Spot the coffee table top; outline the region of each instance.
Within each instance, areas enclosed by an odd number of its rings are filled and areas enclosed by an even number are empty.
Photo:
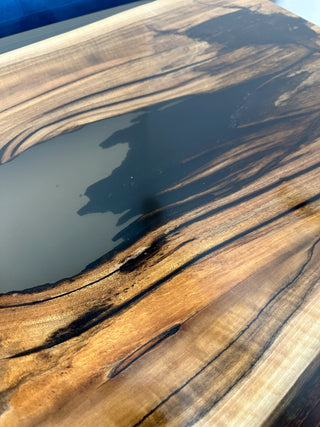
[[[267,1],[245,0],[156,0],[60,35],[0,55],[0,156],[0,196],[4,206],[1,218],[2,252],[0,311],[1,426],[68,425],[86,426],[181,425],[284,425],[293,417],[317,424],[317,391],[319,383],[320,318],[319,253],[320,207],[319,28]]]

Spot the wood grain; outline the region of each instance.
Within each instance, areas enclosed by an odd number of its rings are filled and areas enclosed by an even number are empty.
[[[320,301],[319,270],[320,242],[320,127],[319,112],[320,86],[319,29],[266,1],[239,0],[159,0],[62,35],[0,56],[1,125],[0,134],[2,164],[49,138],[98,120],[136,111],[139,116],[128,130],[120,130],[104,143],[109,147],[125,136],[131,147],[130,155],[109,181],[99,182],[88,188],[86,213],[96,211],[98,188],[111,186],[116,192],[149,143],[150,157],[146,157],[146,169],[137,180],[136,188],[124,190],[121,211],[134,218],[138,208],[131,204],[149,182],[156,202],[120,234],[126,241],[76,276],[52,285],[0,295],[0,403],[1,407],[0,426],[71,425],[126,426],[183,425],[252,426],[276,423],[294,400],[320,355]],[[148,120],[159,125],[158,135],[144,145],[133,136],[139,127],[145,129]],[[170,116],[185,139],[165,127]],[[213,133],[204,136],[200,129],[212,121]],[[311,423],[319,423],[317,409],[312,409]],[[156,174],[157,165],[167,172],[164,179]],[[172,155],[172,145],[178,154]]]

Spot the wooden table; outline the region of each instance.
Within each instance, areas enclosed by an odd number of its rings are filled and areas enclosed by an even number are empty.
[[[130,128],[119,130],[104,143],[109,147],[124,139],[131,146],[127,158],[107,182],[98,182],[87,190],[88,201],[84,214],[101,209],[117,209],[135,220],[121,232],[123,242],[80,274],[53,285],[0,295],[0,426],[196,426],[320,425],[319,400],[320,302],[319,269],[320,195],[320,122],[319,118],[320,80],[319,29],[265,0],[157,0],[87,26],[0,56],[0,90],[1,96],[0,129],[1,163],[8,162],[24,151],[55,136],[93,122],[133,112],[137,113]],[[99,200],[101,187],[115,191],[109,201]]]

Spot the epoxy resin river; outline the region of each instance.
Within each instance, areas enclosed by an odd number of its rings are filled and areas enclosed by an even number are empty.
[[[25,289],[57,281],[75,275],[122,242],[129,245],[145,233],[171,218],[175,218],[190,209],[234,193],[276,167],[305,141],[284,138],[281,144],[259,144],[259,149],[253,147],[257,141],[252,141],[252,147],[242,159],[236,159],[229,167],[218,166],[228,154],[241,149],[241,141],[253,131],[244,124],[257,121],[277,106],[280,115],[288,97],[295,93],[308,76],[306,72],[286,77],[270,70],[269,76],[257,77],[216,92],[183,97],[135,112],[94,123],[29,149],[7,163],[0,165],[0,198],[2,205],[0,212],[0,291],[5,292]],[[278,14],[266,16],[240,10],[185,31],[188,38],[202,42],[224,44],[220,51],[226,54],[236,48],[247,49],[255,45],[264,47],[274,42],[284,46],[311,39],[315,34],[303,20]],[[220,67],[206,62],[200,67],[211,76],[220,71]],[[227,26],[237,33],[236,39],[223,32]],[[204,172],[213,165],[218,169],[214,172]],[[244,29],[242,21],[250,25],[250,32]],[[262,124],[253,130],[263,131],[266,124]],[[190,178],[201,172],[198,179]],[[142,213],[145,219],[137,220]]]
[[[129,144],[123,141],[109,149],[103,149],[99,144],[121,126],[128,126],[133,115],[125,118],[108,120],[89,125],[72,133],[60,136],[51,141],[32,148],[11,161],[0,166],[0,198],[1,202],[0,217],[0,291],[4,292],[23,289],[54,281],[76,274],[88,264],[112,248],[116,244],[111,239],[121,227],[117,226],[119,216],[108,212],[81,216],[77,213],[86,203],[87,198],[84,194],[87,187],[98,180],[107,177],[121,164],[128,154]]]

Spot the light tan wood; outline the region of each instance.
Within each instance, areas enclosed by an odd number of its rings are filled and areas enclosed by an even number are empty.
[[[253,99],[262,99],[257,106],[243,103],[249,114],[239,106],[234,125],[238,133],[228,138],[231,149],[213,157],[163,191],[170,192],[211,176],[214,172],[231,167],[226,182],[244,181],[237,191],[206,199],[213,189],[219,194],[218,184],[171,203],[176,209],[190,202],[192,207],[180,215],[169,217],[124,249],[110,254],[80,275],[34,292],[4,294],[0,296],[0,385],[1,407],[0,426],[70,425],[81,426],[183,425],[254,426],[265,423],[320,352],[319,238],[320,228],[320,126],[319,117],[320,81],[319,30],[267,1],[158,0],[88,26],[0,56],[0,86],[1,100],[0,125],[1,162],[7,162],[25,150],[54,136],[94,121],[130,112],[165,101],[183,99],[188,95],[213,94],[259,79]],[[232,34],[230,39],[222,33],[210,38],[210,28],[223,16],[231,25],[237,12],[244,26],[247,18],[265,24],[275,22],[275,35],[261,42],[254,32],[247,45],[232,27],[220,27]],[[275,20],[277,16],[288,17],[292,34],[281,41],[282,34]],[[232,171],[239,160],[245,163],[234,176]],[[250,39],[250,25],[244,33]]]

